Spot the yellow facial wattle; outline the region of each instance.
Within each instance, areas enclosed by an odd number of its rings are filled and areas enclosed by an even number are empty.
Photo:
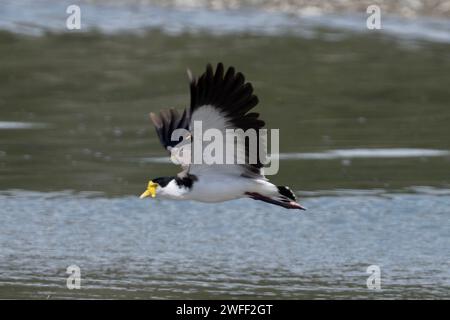
[[[151,196],[152,198],[156,197],[156,190],[158,186],[158,184],[153,182],[154,181],[150,181],[148,184],[147,190],[140,196],[141,199],[147,197]]]

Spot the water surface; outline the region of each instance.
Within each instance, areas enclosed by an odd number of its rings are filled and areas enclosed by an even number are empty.
[[[336,196],[315,196],[302,201],[310,210],[302,212],[267,206],[251,200],[240,200],[217,205],[153,200],[142,201],[134,197],[107,198],[70,192],[42,193],[15,190],[1,193],[0,258],[0,298],[190,298],[283,298],[288,299],[335,298],[410,298],[450,298],[449,264],[450,228],[448,221],[449,191],[444,195],[435,192],[408,194],[351,194]],[[66,267],[75,264],[80,267],[82,277],[81,290],[67,290],[66,285]],[[367,290],[368,265],[377,265],[381,267],[382,291]]]
[[[112,195],[134,195],[140,193],[149,178],[176,173],[180,169],[163,163],[151,163],[144,159],[165,156],[148,119],[148,112],[168,107],[184,108],[189,100],[185,71],[188,66],[198,75],[208,62],[224,61],[225,65],[235,65],[252,82],[261,101],[257,108],[268,127],[280,129],[280,153],[285,154],[341,154],[316,161],[284,160],[274,182],[291,186],[296,190],[379,188],[396,189],[413,186],[449,187],[450,118],[449,101],[450,66],[449,45],[423,42],[418,48],[405,47],[392,39],[378,36],[353,36],[334,43],[324,39],[307,39],[291,36],[258,36],[250,35],[216,36],[205,34],[186,34],[182,36],[169,36],[154,30],[144,35],[104,35],[95,33],[64,35],[50,34],[40,37],[30,37],[7,33],[0,33],[0,58],[5,62],[0,65],[0,116],[3,123],[16,123],[16,128],[3,125],[0,131],[0,188],[45,191],[71,190],[103,192]],[[402,155],[409,150],[408,157],[391,157],[398,149]],[[37,124],[30,127],[17,126],[17,122]],[[354,157],[362,149],[368,156]],[[427,156],[436,149],[435,157]]]
[[[30,7],[26,0],[0,6],[0,153],[0,298],[435,298],[449,298],[450,113],[450,54],[448,20],[429,18],[411,20],[387,19],[385,31],[369,33],[359,15],[302,19],[282,14],[250,10],[226,11],[190,10],[156,7],[116,7],[86,4],[89,27],[77,33],[64,30],[65,4],[48,1]],[[150,178],[174,174],[180,169],[168,163],[148,119],[148,112],[168,107],[184,108],[189,101],[186,68],[201,74],[208,62],[235,66],[251,81],[260,100],[257,110],[270,128],[280,128],[280,172],[270,179],[277,184],[291,186],[308,212],[290,211],[245,199],[216,205],[137,199]],[[65,269],[75,263],[82,271],[82,290],[67,290]],[[369,291],[366,286],[368,265],[379,265],[382,273],[382,291]]]

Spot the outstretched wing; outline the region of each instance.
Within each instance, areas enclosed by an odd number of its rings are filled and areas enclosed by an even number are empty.
[[[167,110],[162,110],[159,115],[152,112],[150,114],[150,118],[153,123],[160,141],[164,148],[170,152],[172,148],[176,146],[182,140],[181,136],[179,140],[172,140],[172,133],[177,129],[184,129],[188,130],[189,124],[189,115],[186,109],[181,114],[177,111],[173,109],[169,109]]]
[[[262,165],[258,150],[262,146],[259,137],[259,129],[263,128],[265,124],[259,117],[258,113],[250,112],[258,103],[258,98],[253,93],[253,88],[251,84],[245,81],[244,76],[239,72],[236,73],[234,67],[229,67],[225,72],[223,64],[219,63],[216,68],[215,72],[210,64],[207,65],[206,70],[198,79],[194,79],[190,73],[190,91],[191,97],[189,130],[190,128],[191,134],[195,121],[201,121],[203,132],[212,128],[220,130],[225,138],[226,136],[226,129],[241,129],[245,131],[249,129],[253,129],[257,135],[257,140],[256,157],[250,157],[250,152],[255,152],[255,148],[249,148],[249,141],[243,138],[244,143],[238,144],[236,140],[226,142],[234,144],[231,146],[235,151],[235,163],[240,159],[242,164],[215,164],[209,165],[204,164],[198,165],[192,163],[188,172],[192,174],[213,170],[218,171],[226,171],[231,174],[232,173],[249,176],[262,175],[261,171]],[[257,161],[249,161],[251,159]]]
[[[257,176],[262,177],[262,164],[259,149],[264,147],[265,141],[259,137],[259,129],[263,128],[265,124],[259,117],[259,113],[248,112],[258,104],[258,98],[253,93],[253,86],[247,82],[242,74],[230,66],[225,73],[223,64],[219,62],[214,73],[212,66],[208,64],[206,70],[198,79],[194,78],[189,70],[191,100],[190,108],[184,110],[181,114],[172,109],[161,111],[159,115],[150,112],[150,117],[154,125],[161,144],[171,153],[171,157],[181,163],[185,170],[178,176],[183,176],[187,174],[210,173],[222,173],[242,175],[252,177]],[[177,140],[172,140],[172,133],[177,129],[185,129],[190,131],[192,136],[195,121],[200,121],[202,125],[202,133],[209,129],[218,129],[225,138],[227,129],[241,129],[245,132],[249,129],[255,129],[257,146],[256,150],[250,147],[248,138],[228,140],[235,152],[233,164],[192,164],[193,156],[191,158],[192,148],[189,144],[189,149],[181,158],[177,152],[181,149],[180,145],[189,137],[181,137]],[[223,153],[230,148],[224,145]],[[186,164],[186,153],[189,157]],[[235,134],[243,136],[239,132]],[[205,141],[202,148],[205,149]],[[226,161],[225,157],[222,163]]]

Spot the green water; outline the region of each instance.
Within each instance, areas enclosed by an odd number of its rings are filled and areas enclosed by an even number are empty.
[[[196,75],[203,71],[206,63],[222,61],[239,69],[254,86],[261,103],[256,107],[270,128],[280,128],[280,152],[311,152],[347,148],[415,148],[450,149],[450,89],[450,46],[445,44],[397,42],[377,35],[345,36],[340,41],[327,41],[319,37],[309,40],[296,37],[239,35],[215,37],[202,34],[196,35],[169,36],[155,31],[141,36],[131,35],[104,36],[96,33],[34,37],[19,36],[4,32],[0,34],[0,120],[42,123],[46,128],[23,130],[0,130],[0,189],[55,190],[67,189],[99,191],[108,194],[138,194],[149,177],[174,173],[179,169],[171,165],[144,163],[141,158],[165,155],[148,120],[148,112],[168,107],[184,108],[189,102],[186,68],[191,68]],[[395,159],[354,159],[344,165],[340,159],[317,161],[283,161],[279,174],[274,180],[279,184],[288,184],[297,190],[309,190],[345,188],[374,188],[397,189],[412,186],[448,187],[450,180],[449,157],[428,158],[418,157]]]
[[[450,169],[450,45],[392,39],[378,35],[358,35],[319,30],[312,40],[291,36],[258,36],[243,33],[225,36],[201,34],[168,35],[154,30],[140,35],[121,34],[105,35],[96,32],[30,37],[0,31],[0,291],[0,298],[283,298],[287,299],[422,298],[449,298],[448,249],[450,245],[448,218]],[[150,177],[174,174],[179,170],[176,166],[151,160],[165,155],[148,120],[148,112],[168,107],[184,108],[189,102],[186,68],[201,74],[207,62],[236,66],[252,83],[261,101],[257,108],[270,128],[280,128],[280,152],[290,155],[360,148],[371,150],[405,148],[444,151],[441,156],[381,157],[281,160],[279,174],[269,178],[276,183],[291,186],[309,211],[300,214],[246,199],[213,205],[159,200],[141,201],[137,199]],[[382,290],[377,292],[366,289],[367,267],[373,264],[381,266]],[[66,289],[66,268],[74,263],[81,268],[82,290]]]

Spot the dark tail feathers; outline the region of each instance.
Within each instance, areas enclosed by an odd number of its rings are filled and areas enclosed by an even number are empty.
[[[288,198],[293,201],[296,201],[296,197],[295,195],[289,187],[285,186],[277,186],[279,194],[283,196]]]
[[[302,206],[296,202],[296,198],[294,194],[288,187],[284,186],[277,186],[279,195],[274,197],[264,196],[258,193],[250,192],[246,192],[246,195],[255,200],[259,200],[265,202],[273,204],[289,209],[294,209],[307,210]]]

